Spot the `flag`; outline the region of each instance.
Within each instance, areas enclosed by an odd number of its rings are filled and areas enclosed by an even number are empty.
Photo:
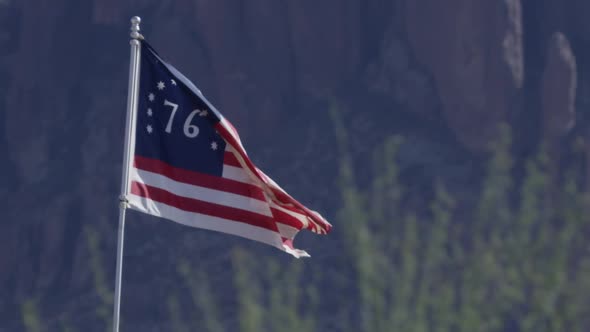
[[[196,86],[177,70],[163,60],[149,44],[142,40],[138,100],[135,121],[133,151],[133,165],[130,171],[128,200],[130,208],[152,215],[165,218],[186,225],[231,234],[268,244],[287,252],[296,257],[309,256],[306,252],[293,247],[293,238],[303,228],[319,234],[327,234],[332,226],[318,213],[309,209],[290,196],[269,177],[254,165],[246,153],[235,128],[207,100]]]

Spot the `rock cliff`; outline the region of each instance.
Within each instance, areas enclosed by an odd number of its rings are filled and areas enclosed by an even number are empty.
[[[324,1],[224,0],[208,1],[106,0],[82,1],[68,0],[0,1],[0,146],[4,152],[0,192],[3,213],[0,228],[0,322],[18,322],[15,304],[32,294],[43,294],[45,299],[81,293],[90,282],[85,226],[90,225],[109,235],[102,244],[108,266],[114,266],[116,203],[120,172],[128,66],[127,24],[131,15],[142,15],[144,34],[160,53],[199,85],[202,91],[237,125],[252,155],[291,189],[328,209],[336,204],[324,192],[310,193],[311,183],[319,181],[335,167],[338,158],[321,153],[334,145],[328,111],[329,100],[338,99],[353,136],[351,151],[361,161],[380,140],[392,134],[408,133],[412,147],[402,151],[401,162],[411,175],[418,168],[423,170],[420,176],[451,177],[467,182],[473,159],[483,157],[499,123],[508,122],[524,136],[547,141],[554,146],[573,131],[586,132],[586,107],[590,104],[588,69],[590,54],[590,2],[583,0],[509,0],[487,1],[459,0],[328,0]],[[284,168],[280,162],[295,158],[302,161],[298,170]],[[68,303],[57,301],[55,312]]]

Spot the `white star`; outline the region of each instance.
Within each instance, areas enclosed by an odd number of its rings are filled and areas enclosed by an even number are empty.
[[[218,147],[217,142],[213,141],[211,144],[211,149],[215,151],[216,151]]]
[[[156,96],[152,93],[151,92],[148,96],[149,101],[152,102],[154,101],[155,97]]]
[[[176,86],[177,84],[175,80],[173,79],[171,79],[171,84]]]
[[[150,118],[153,114],[152,109],[150,108],[148,108],[147,110],[147,114]]]
[[[199,116],[203,117],[206,116],[207,116],[208,112],[206,110],[202,110],[199,114]]]
[[[159,90],[163,90],[165,87],[165,86],[164,82],[160,81],[159,83],[158,81],[157,87]]]
[[[147,125],[146,129],[149,134],[151,134],[153,131],[153,129],[151,125]]]

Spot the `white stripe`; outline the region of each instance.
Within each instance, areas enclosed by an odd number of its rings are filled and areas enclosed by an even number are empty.
[[[319,234],[327,234],[325,230],[326,227],[330,227],[331,225],[323,216],[316,211],[311,210],[309,211],[314,215],[309,217],[308,219],[307,214],[303,214],[304,220],[302,220],[304,224],[304,228],[308,227],[310,221],[319,228]],[[292,200],[295,201],[295,199],[293,198],[273,180],[258,168],[257,169],[263,177],[268,185],[273,187],[281,191],[286,195]],[[323,225],[319,225],[312,217],[316,217]]]
[[[284,251],[286,251],[279,233],[266,229],[248,224],[202,214],[185,211],[156,201],[132,194],[128,196],[130,207],[141,212],[168,219],[184,225],[211,230],[238,236],[268,244]]]
[[[245,150],[239,139],[238,135],[228,123],[227,120],[223,119],[220,124],[224,126],[232,137],[236,138],[239,146],[231,146],[231,144],[226,144],[226,150],[232,152],[238,160],[243,169],[243,171],[248,178],[250,178],[249,182],[254,183],[263,189],[268,196],[269,201],[277,200],[276,196],[269,188],[275,189],[285,194],[292,203],[293,204],[300,204],[293,198],[273,180],[258,168],[254,166],[253,170],[245,164],[244,158],[248,158]],[[306,224],[305,228],[309,227],[310,221],[314,226],[311,230],[315,232],[326,234],[326,228],[332,225],[318,213],[312,210],[313,216],[307,216],[305,224]],[[318,219],[319,223],[314,220],[314,217]],[[304,206],[304,211],[307,210]]]
[[[243,146],[240,138],[239,135],[232,125],[231,126],[225,118],[222,118],[220,122],[221,124],[230,134],[237,142],[241,148],[244,152],[246,154],[245,150]]]
[[[286,224],[284,224],[279,221],[277,223],[277,227],[281,236],[292,240],[299,231],[298,229]]]
[[[251,179],[248,174],[243,168],[233,166],[225,165],[224,164],[222,173],[222,177],[225,178],[245,183],[256,185]]]
[[[232,207],[272,217],[272,213],[267,202],[236,194],[175,181],[169,178],[159,174],[135,168],[133,168],[130,175],[132,180],[165,190],[179,196],[196,199],[203,201]]]
[[[311,257],[306,251],[298,249],[292,249],[285,245],[283,245],[283,250],[288,253],[292,255],[297,258],[306,257]]]
[[[226,145],[226,150],[232,153],[238,161],[240,165],[239,167],[234,167],[235,169],[228,169],[228,176],[236,177],[236,180],[255,185],[261,188],[266,192],[267,186],[256,174],[253,174],[249,167],[246,164],[243,157],[236,150],[236,149],[229,144]],[[224,165],[224,175],[225,173],[225,167],[233,167]],[[242,148],[243,153],[245,153]]]
[[[244,164],[242,156],[230,144],[226,144],[226,150],[234,154],[234,155],[243,167],[238,167],[240,168],[224,165],[223,177],[234,177],[240,181],[253,184],[261,187],[266,194],[269,202],[273,202],[276,198],[274,193],[269,188],[275,189],[283,193],[291,202],[290,204],[295,205],[296,200],[292,197],[271,178],[258,168],[255,167],[257,174],[252,174],[252,171]],[[325,228],[331,226],[320,214],[314,211],[311,211],[315,216],[308,216],[307,213],[294,215],[294,212],[285,209],[284,212],[288,213],[297,218],[302,222],[304,226],[303,228],[308,228],[311,222],[315,227],[311,229],[312,231],[326,234]],[[311,218],[314,217],[318,218],[321,225]],[[279,207],[279,205],[273,205],[273,207]],[[227,171],[224,168],[229,167]]]
[[[269,201],[270,206],[292,216],[293,217],[297,219],[303,224],[303,228],[307,228],[309,224],[308,217],[304,214],[298,213],[287,209],[282,207],[273,201]]]

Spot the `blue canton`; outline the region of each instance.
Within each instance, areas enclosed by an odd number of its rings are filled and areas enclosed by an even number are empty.
[[[164,63],[147,43],[142,42],[141,55],[140,83],[138,100],[135,155],[162,161],[175,167],[212,175],[221,176],[223,168],[223,162],[225,147],[225,142],[219,135],[213,126],[220,120],[201,98],[188,88],[183,79],[174,75],[168,65]]]

